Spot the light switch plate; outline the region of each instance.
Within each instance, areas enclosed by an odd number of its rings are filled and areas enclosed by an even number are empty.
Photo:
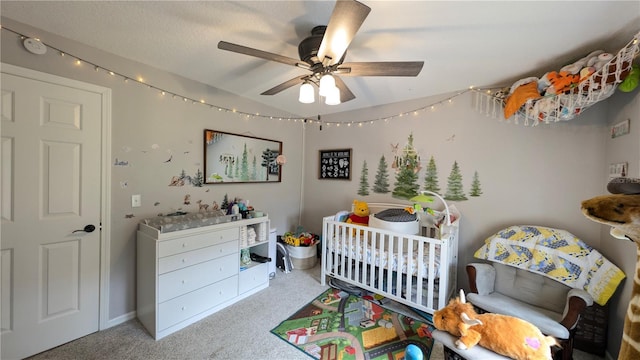
[[[131,207],[140,207],[141,205],[141,195],[139,194],[135,194],[137,195],[132,195],[131,200]]]

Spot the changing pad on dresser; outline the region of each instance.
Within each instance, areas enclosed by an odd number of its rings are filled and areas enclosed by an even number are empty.
[[[162,233],[170,232],[211,225],[229,222],[239,219],[240,215],[226,215],[221,209],[212,211],[174,215],[159,216],[142,220],[140,222],[158,229]]]

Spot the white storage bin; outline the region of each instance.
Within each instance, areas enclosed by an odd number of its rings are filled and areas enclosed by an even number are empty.
[[[311,246],[294,246],[286,245],[291,260],[293,264],[293,269],[307,269],[311,268],[315,266],[317,262],[317,244]]]

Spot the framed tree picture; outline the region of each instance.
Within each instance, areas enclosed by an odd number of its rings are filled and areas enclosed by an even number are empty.
[[[331,149],[327,150],[319,150],[319,179],[351,180],[351,163],[352,149]]]
[[[204,129],[204,180],[205,184],[271,182],[281,182],[282,174],[282,166],[277,163],[277,156],[281,155],[283,146],[281,141],[272,140],[245,135],[229,133],[215,130]]]

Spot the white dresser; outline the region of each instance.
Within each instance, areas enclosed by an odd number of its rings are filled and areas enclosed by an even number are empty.
[[[259,218],[240,220],[168,232],[164,232],[157,228],[140,222],[137,234],[137,317],[156,340],[160,339],[216,312],[267,287],[269,283],[269,264],[256,262],[241,266],[241,249],[247,248],[252,253],[268,257],[270,247],[276,247],[269,240],[269,221],[267,215]]]

